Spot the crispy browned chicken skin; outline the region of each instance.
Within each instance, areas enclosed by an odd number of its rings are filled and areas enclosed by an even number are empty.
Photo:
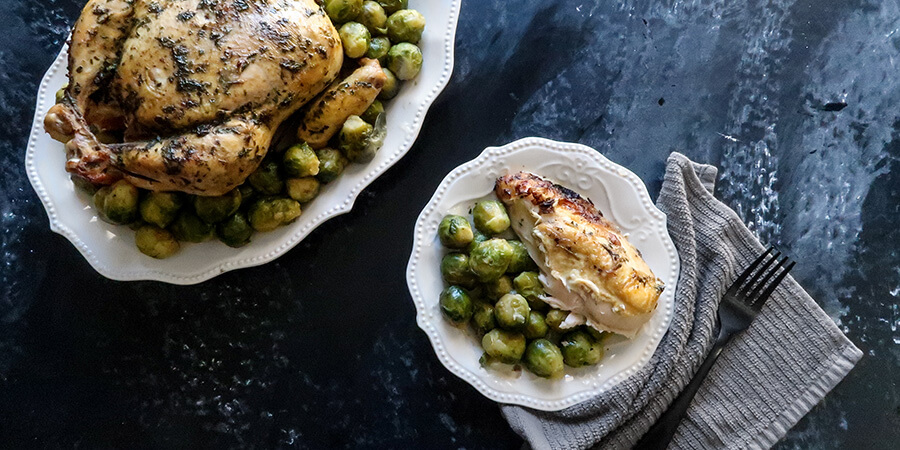
[[[520,172],[501,177],[496,181],[495,193],[507,206],[513,227],[528,249],[532,257],[542,267],[542,278],[551,297],[546,300],[554,307],[573,312],[578,319],[599,330],[613,332],[633,337],[650,317],[665,286],[652,272],[642,258],[639,251],[630,244],[615,225],[604,217],[589,200],[566,188],[552,183],[534,174]]]
[[[137,186],[153,190],[177,190],[202,195],[218,195],[233,189],[254,171],[266,153],[278,124],[326,88],[340,71],[344,56],[338,33],[315,0],[89,0],[74,27],[69,50],[69,83],[64,100],[52,108],[45,119],[45,127],[53,137],[67,142],[67,170],[96,184],[106,184],[124,177]],[[102,144],[98,132],[124,135],[124,143]]]

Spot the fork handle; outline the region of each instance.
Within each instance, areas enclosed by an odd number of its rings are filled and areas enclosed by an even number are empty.
[[[647,432],[633,448],[637,449],[665,449],[671,441],[679,425],[699,388],[705,379],[709,371],[730,339],[717,339],[711,350],[690,382],[673,402],[668,409]]]

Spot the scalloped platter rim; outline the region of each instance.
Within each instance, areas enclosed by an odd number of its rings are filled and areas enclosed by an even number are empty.
[[[413,249],[407,269],[407,283],[417,311],[417,324],[428,336],[441,363],[450,371],[470,384],[487,397],[498,402],[519,405],[546,411],[556,411],[576,404],[607,391],[646,366],[668,328],[673,314],[675,288],[680,268],[680,261],[666,226],[666,216],[651,201],[645,185],[636,174],[614,163],[592,148],[579,144],[558,142],[540,138],[525,138],[500,147],[488,147],[476,158],[456,168],[446,176],[419,216],[415,225]],[[487,369],[480,366],[481,347],[470,331],[452,325],[441,317],[437,299],[444,286],[438,267],[444,252],[437,238],[437,227],[443,215],[450,213],[465,215],[474,202],[490,194],[497,176],[520,170],[530,171],[570,188],[588,197],[629,236],[629,240],[641,251],[654,272],[667,286],[659,300],[656,312],[642,331],[632,341],[616,336],[606,342],[604,359],[597,366],[575,369],[567,367],[564,379],[546,380],[524,371]]]
[[[34,119],[25,157],[25,167],[29,180],[47,212],[51,230],[66,237],[82,254],[92,267],[107,278],[123,281],[152,280],[184,285],[199,283],[231,270],[260,265],[274,260],[298,244],[318,226],[333,217],[350,211],[359,193],[407,153],[418,135],[429,107],[447,84],[453,71],[455,35],[461,0],[433,2],[414,0],[410,6],[421,12],[429,22],[419,44],[423,50],[424,62],[422,70],[415,80],[408,81],[387,107],[388,134],[384,146],[373,161],[360,165],[352,164],[339,179],[325,186],[319,196],[307,206],[298,220],[275,231],[255,234],[252,243],[237,250],[217,242],[184,245],[177,254],[165,260],[157,260],[142,255],[134,245],[134,233],[127,227],[114,225],[99,221],[88,195],[75,188],[64,169],[65,153],[63,144],[53,140],[43,131],[43,117],[55,101],[55,93],[66,81],[67,48],[66,44],[42,79],[37,96]]]

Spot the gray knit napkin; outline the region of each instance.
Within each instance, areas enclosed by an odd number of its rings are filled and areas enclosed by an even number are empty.
[[[681,153],[671,154],[657,206],[668,215],[668,229],[681,258],[681,271],[676,291],[673,321],[648,365],[638,373],[598,397],[557,412],[544,412],[511,405],[500,406],[511,427],[535,449],[606,448],[629,448],[647,431],[689,381],[713,343],[717,303],[734,278],[765,249],[732,210],[712,196],[717,170],[712,166],[693,163]],[[698,392],[670,447],[697,449],[724,448],[770,448],[850,371],[862,355],[804,290],[789,276],[776,290],[750,328],[736,338],[725,349]]]

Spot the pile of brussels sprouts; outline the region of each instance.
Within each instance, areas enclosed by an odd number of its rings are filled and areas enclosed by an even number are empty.
[[[482,365],[487,366],[494,362],[513,364],[522,363],[530,371],[539,377],[554,378],[562,376],[565,366],[578,367],[596,364],[603,358],[603,334],[585,325],[566,330],[560,328],[569,312],[551,308],[541,299],[545,294],[536,265],[521,242],[515,239],[507,239],[501,236],[512,236],[509,217],[501,202],[494,200],[476,202],[471,212],[475,230],[466,218],[458,215],[448,215],[443,218],[438,229],[439,240],[450,252],[443,257],[440,267],[442,277],[448,285],[439,296],[440,308],[445,319],[459,326],[469,325],[480,338],[483,350]]]
[[[417,10],[407,9],[408,0],[382,0],[374,1],[352,0],[324,0],[325,11],[338,29],[346,57],[354,59],[364,57],[378,60],[383,68],[387,80],[378,98],[388,100],[396,96],[399,91],[401,81],[413,79],[417,76],[422,66],[423,59],[421,51],[417,45],[425,28],[425,18]]]
[[[240,186],[224,195],[214,197],[194,196],[176,192],[157,192],[141,190],[124,180],[97,190],[93,195],[93,202],[102,220],[116,224],[131,225],[136,231],[135,240],[138,248],[142,253],[155,258],[166,258],[178,251],[181,242],[201,242],[215,238],[232,247],[240,247],[249,243],[253,232],[269,231],[293,221],[301,215],[301,204],[308,203],[316,197],[321,185],[337,178],[348,163],[347,159],[340,151],[328,148],[313,151],[306,143],[300,143],[275,156],[266,158],[257,170]]]

